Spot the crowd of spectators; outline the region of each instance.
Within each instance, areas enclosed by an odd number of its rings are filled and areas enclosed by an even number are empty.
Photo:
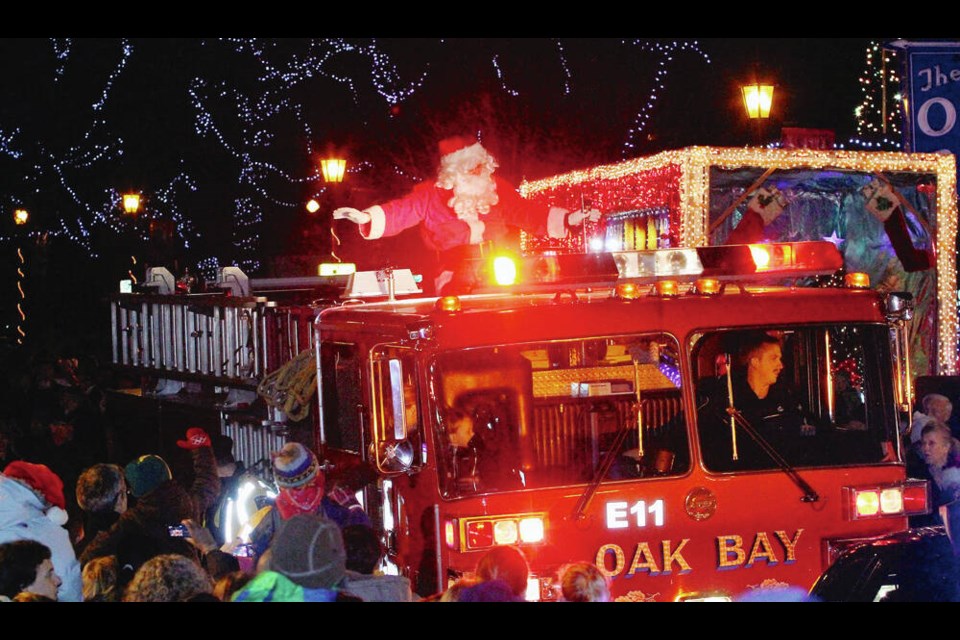
[[[71,358],[41,360],[14,377],[14,388],[0,420],[0,600],[79,602],[243,602],[284,601],[399,602],[430,601],[525,602],[529,569],[523,552],[517,547],[496,547],[480,559],[474,573],[425,598],[413,592],[408,577],[383,573],[384,549],[367,516],[351,491],[352,484],[370,481],[360,470],[329,487],[317,455],[300,443],[289,443],[272,455],[272,469],[279,491],[276,501],[262,509],[252,539],[256,562],[241,567],[237,540],[225,540],[221,520],[225,498],[235,489],[244,465],[233,458],[230,439],[193,426],[175,443],[191,457],[192,471],[184,484],[164,458],[152,452],[122,451],[109,429],[103,393],[95,370]],[[587,562],[564,566],[557,577],[563,588],[554,598],[561,601],[609,601],[609,584],[601,572]],[[182,525],[182,535],[171,535],[176,525]]]

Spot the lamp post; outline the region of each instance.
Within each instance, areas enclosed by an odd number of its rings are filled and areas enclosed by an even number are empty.
[[[26,317],[26,313],[24,308],[26,295],[24,290],[26,274],[26,260],[24,256],[23,248],[18,241],[16,251],[18,260],[17,265],[17,286],[19,297],[16,307],[18,316],[16,341],[18,345],[23,345],[26,334],[25,329]],[[17,227],[24,228],[29,219],[29,212],[23,208],[16,208],[13,214],[13,218],[14,222]]]
[[[136,221],[141,208],[141,194],[131,191],[122,194],[121,199],[121,205],[124,215]],[[136,253],[131,253],[130,258],[130,264],[127,270],[127,274],[131,285],[137,285],[138,281],[136,276],[134,270],[137,265]],[[136,225],[134,222],[134,230]]]
[[[762,144],[763,121],[769,119],[772,105],[774,86],[770,84],[754,82],[741,86],[743,102],[748,118],[756,122],[757,140],[758,146]]]
[[[341,243],[335,231],[332,212],[337,202],[336,194],[345,177],[346,159],[341,157],[336,157],[332,155],[320,160],[320,166],[326,191],[324,201],[325,206],[331,213],[329,225],[331,238],[330,255],[338,263],[342,262],[341,258],[336,254],[336,249]],[[321,207],[314,199],[307,204],[307,208],[312,214]],[[318,265],[318,269],[322,270],[322,266]]]

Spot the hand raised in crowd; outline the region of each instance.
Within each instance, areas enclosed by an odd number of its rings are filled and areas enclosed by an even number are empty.
[[[193,519],[185,519],[181,522],[187,529],[189,536],[185,536],[186,540],[195,547],[203,554],[209,553],[211,551],[218,549],[218,545],[212,534],[206,527],[202,526]]]
[[[205,446],[209,447],[212,446],[212,442],[208,434],[202,428],[196,427],[190,427],[186,433],[186,440],[177,440],[177,445],[182,448],[189,450],[198,449]]]

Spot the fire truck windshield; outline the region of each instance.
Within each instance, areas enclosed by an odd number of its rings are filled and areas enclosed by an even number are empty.
[[[894,460],[897,455],[892,381],[882,373],[891,367],[887,350],[874,348],[889,336],[883,325],[846,324],[702,332],[689,337],[690,361],[686,365],[675,337],[662,333],[506,345],[440,353],[431,369],[439,418],[435,431],[441,490],[446,497],[617,480],[683,475],[690,469],[693,456],[691,422],[684,413],[681,380],[694,380],[693,396],[697,405],[697,441],[703,466],[712,473],[877,463]],[[772,456],[739,426],[731,427],[731,406],[777,452]]]
[[[717,331],[695,336],[691,342],[693,371],[696,382],[699,440],[705,465],[711,471],[776,469],[778,462],[739,425],[731,426],[732,413],[742,417],[792,467],[814,467],[870,463],[893,459],[896,434],[889,425],[895,425],[890,378],[882,373],[891,369],[884,351],[873,346],[889,339],[886,326],[852,325],[795,328],[780,327],[757,330]]]
[[[608,480],[684,474],[690,463],[686,423],[682,411],[679,350],[676,340],[665,334],[637,335],[509,345],[440,354],[433,369],[441,419],[437,429],[441,490],[449,497],[485,492],[579,484],[593,480],[605,458],[614,460],[604,477]]]

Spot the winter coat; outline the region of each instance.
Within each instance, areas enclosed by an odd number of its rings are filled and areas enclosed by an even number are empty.
[[[0,543],[22,540],[32,540],[42,543],[50,549],[53,567],[62,582],[58,590],[58,600],[65,602],[83,602],[80,566],[74,551],[68,532],[64,526],[67,521],[67,513],[58,507],[47,507],[43,500],[30,488],[14,479],[0,475]]]
[[[231,596],[231,602],[331,602],[358,601],[358,598],[347,592],[336,589],[316,588],[308,588],[295,583],[281,573],[267,570],[259,573],[240,590]]]
[[[409,602],[414,600],[409,579],[403,576],[393,575],[368,575],[348,570],[343,585],[343,589],[367,602]]]
[[[141,564],[150,558],[160,554],[175,553],[198,559],[198,553],[190,542],[182,538],[169,536],[168,526],[180,524],[182,520],[189,518],[201,523],[201,516],[217,498],[220,486],[212,451],[208,446],[192,451],[194,461],[195,479],[189,492],[173,479],[165,481],[152,491],[140,498],[135,506],[124,512],[113,526],[97,534],[85,547],[80,557],[80,564],[84,565],[93,558],[109,555],[117,555],[122,565],[130,564],[134,570]]]

